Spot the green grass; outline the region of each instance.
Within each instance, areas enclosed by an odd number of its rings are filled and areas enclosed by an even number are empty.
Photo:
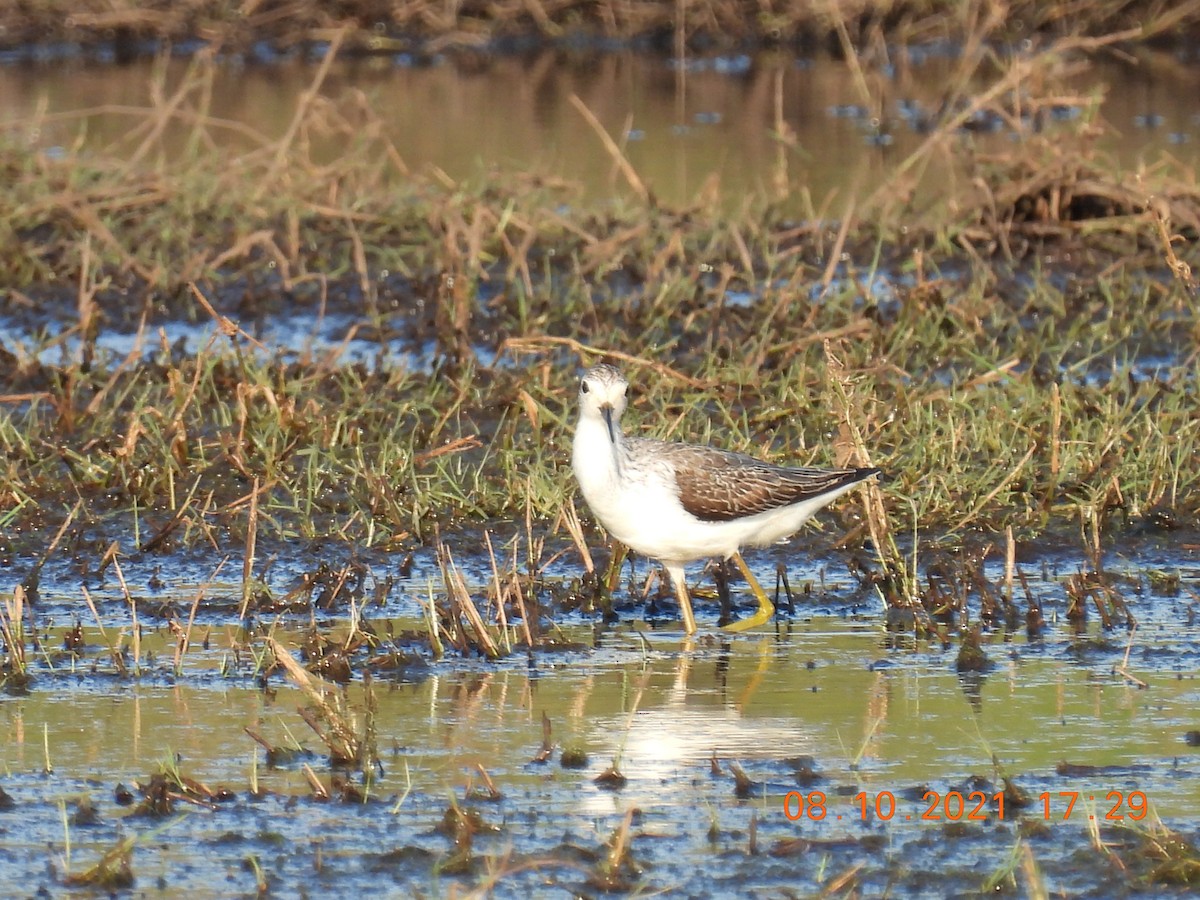
[[[44,385],[37,399],[0,406],[0,507],[19,535],[23,523],[53,524],[82,497],[86,518],[137,522],[145,542],[182,510],[172,541],[241,544],[253,480],[261,484],[259,533],[277,540],[334,533],[353,541],[429,536],[432,528],[523,517],[527,499],[537,519],[555,519],[572,487],[568,466],[577,364],[596,359],[547,351],[521,357],[536,368],[487,370],[474,361],[434,374],[356,366],[304,367],[237,351],[225,338],[196,357],[127,366],[36,366]],[[1094,510],[1105,522],[1138,519],[1161,507],[1183,517],[1196,514],[1197,387],[1185,344],[1196,317],[1132,279],[1102,280],[1068,303],[1046,282],[1036,283],[1018,306],[993,297],[984,279],[970,279],[950,297],[923,304],[915,289],[892,322],[871,321],[835,346],[849,368],[857,421],[873,460],[895,477],[888,490],[901,521],[912,497],[922,531],[1016,528],[1026,534],[1078,520],[1082,509]],[[838,459],[837,420],[823,346],[807,338],[863,321],[858,289],[846,289],[814,307],[798,297],[766,337],[752,312],[676,305],[621,321],[619,295],[604,299],[617,315],[587,336],[593,346],[628,348],[627,326],[647,348],[677,343],[675,351],[627,366],[636,387],[628,425],[634,431],[715,442],[782,462],[832,464]],[[1141,351],[1174,360],[1153,377],[1134,376],[1126,361]],[[703,340],[695,351],[677,345],[680,315]],[[570,303],[547,331],[572,332]],[[654,368],[661,359],[695,381],[691,385]],[[1141,293],[1141,303],[1110,303],[1111,296]]]
[[[554,523],[573,487],[568,467],[577,368],[611,352],[635,383],[629,428],[663,436],[710,441],[782,462],[832,464],[850,453],[849,427],[892,479],[884,495],[893,529],[938,534],[1013,528],[1023,537],[1092,517],[1105,525],[1195,517],[1197,506],[1194,337],[1199,325],[1183,264],[1169,277],[1172,252],[1194,256],[1194,243],[1164,243],[1200,206],[1193,174],[1163,165],[1134,184],[1102,156],[1064,150],[1058,137],[1032,132],[1005,158],[979,162],[955,217],[927,213],[886,189],[855,206],[841,234],[796,223],[764,201],[735,214],[701,208],[676,210],[624,194],[601,207],[562,206],[568,191],[539,185],[536,175],[497,177],[473,188],[415,176],[394,162],[381,131],[331,105],[299,100],[293,130],[223,156],[206,151],[205,98],[214,64],[199,57],[130,139],[108,150],[44,158],[17,141],[0,144],[9,189],[0,194],[0,244],[10,276],[5,311],[19,323],[40,303],[58,303],[60,325],[83,349],[65,356],[63,339],[32,328],[0,349],[0,553],[23,541],[36,549],[82,500],[81,523],[105,523],[129,545],[244,547],[252,487],[259,484],[256,533],[266,541],[336,535],[350,542],[429,541],[442,530],[502,519]],[[352,363],[335,354],[283,357],[253,344],[253,322],[300,312],[318,328],[325,310],[351,314],[359,336],[400,334],[431,350],[432,369]],[[179,354],[145,329],[152,357],[109,358],[94,349],[106,328],[133,328],[144,313],[217,326],[209,344]],[[1020,218],[1016,212],[1085,184],[1112,212],[1086,221]],[[1055,102],[1054,66],[1079,40],[1065,39],[992,77],[1001,88],[1034,70],[1045,74],[1045,95],[1023,97],[1028,109]],[[334,162],[313,159],[305,135],[315,130],[344,139],[344,153]],[[160,139],[169,126],[195,130],[188,150],[167,154]],[[936,166],[952,150],[933,139],[906,167]],[[981,86],[970,105],[1004,105],[1008,93]],[[1043,248],[1074,252],[1070,262],[1040,262]],[[1149,358],[1163,361],[1157,374],[1134,368]],[[754,297],[748,306],[730,302],[730,290]],[[829,366],[825,342],[845,368]]]

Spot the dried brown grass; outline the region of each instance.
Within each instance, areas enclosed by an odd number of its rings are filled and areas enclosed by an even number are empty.
[[[491,35],[536,34],[554,40],[575,29],[620,38],[661,34],[663,46],[679,54],[697,40],[821,41],[886,53],[886,44],[926,39],[966,40],[981,19],[994,18],[1010,37],[1063,32],[1098,34],[1135,26],[1157,35],[1188,35],[1200,24],[1200,7],[1196,2],[1170,3],[1159,0],[1102,0],[1064,5],[1022,0],[960,4],[942,0],[846,0],[765,8],[748,0],[700,0],[683,5],[673,1],[631,3],[621,0],[504,0],[488,3],[470,0],[450,6],[428,2],[387,3],[377,0],[342,3],[334,9],[313,0],[233,6],[220,0],[200,0],[186,5],[153,0],[116,5],[97,0],[70,3],[58,0],[34,4],[5,0],[0,5],[0,16],[7,24],[7,39],[16,43],[70,40],[113,40],[119,56],[137,52],[136,40],[150,36],[172,41],[197,36],[235,49],[266,37],[282,47],[335,39],[344,32],[348,49],[359,54],[387,53],[410,48],[418,40],[432,52],[482,49]]]

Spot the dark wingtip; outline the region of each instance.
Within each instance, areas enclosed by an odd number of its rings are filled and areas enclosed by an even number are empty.
[[[882,476],[880,480],[887,480],[887,476],[883,475],[882,468],[873,467],[860,467],[856,468],[856,481],[862,481],[873,476],[878,475]]]

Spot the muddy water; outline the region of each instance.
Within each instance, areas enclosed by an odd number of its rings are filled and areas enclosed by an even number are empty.
[[[624,188],[610,157],[569,99],[576,94],[622,146],[640,177],[667,203],[686,204],[709,198],[735,206],[749,197],[770,198],[807,213],[809,194],[818,206],[834,192],[843,197],[873,189],[888,178],[892,167],[921,143],[959,63],[952,48],[916,48],[897,55],[894,66],[866,73],[873,101],[865,102],[848,68],[835,60],[773,56],[690,59],[682,65],[665,58],[633,55],[498,57],[463,68],[444,58],[421,66],[402,56],[335,66],[321,94],[351,119],[365,109],[381,121],[404,163],[413,170],[437,169],[456,180],[477,178],[491,171],[536,172],[580,183],[590,201]],[[153,66],[144,62],[131,66],[0,66],[0,127],[38,151],[59,155],[67,147],[136,147],[148,124]],[[1099,114],[1113,125],[1107,147],[1130,167],[1151,163],[1166,153],[1195,164],[1200,146],[1200,67],[1164,53],[1129,62],[1100,58],[1067,81],[1066,97],[1106,96]],[[206,141],[238,151],[286,133],[300,95],[312,84],[316,65],[296,61],[264,66],[229,60],[213,71]],[[958,153],[1002,148],[1018,137],[1001,121],[980,119],[958,137]],[[180,148],[189,139],[195,112],[203,112],[197,92],[185,101],[174,131]],[[1082,105],[1065,102],[1036,126],[1049,129],[1085,114]],[[175,59],[166,66],[166,93],[179,83],[190,63]],[[940,157],[935,176],[924,187],[935,192],[955,174]],[[316,133],[315,153],[326,160],[341,152],[340,144],[321,145]]]
[[[322,889],[442,893],[495,879],[502,897],[585,886],[627,810],[635,809],[630,882],[645,890],[819,891],[826,880],[852,867],[868,894],[891,882],[904,895],[976,889],[1013,854],[1019,830],[1039,829],[1033,852],[1051,889],[1100,889],[1104,868],[1088,848],[1088,816],[1096,816],[1117,842],[1138,842],[1124,827],[1147,806],[1169,824],[1191,823],[1200,798],[1200,769],[1183,740],[1200,697],[1194,655],[1200,626],[1182,626],[1179,607],[1162,597],[1142,605],[1129,670],[1145,687],[1116,674],[1129,636],[1092,628],[1081,638],[1053,625],[1045,642],[990,637],[991,671],[981,678],[959,678],[951,650],[886,642],[876,615],[807,615],[758,635],[681,643],[678,635],[631,622],[608,632],[572,625],[565,634],[585,649],[519,655],[498,665],[451,659],[397,679],[380,674],[370,687],[381,767],[365,803],[316,801],[298,763],[274,770],[243,729],[249,727],[278,745],[304,744],[309,764],[330,784],[322,746],[295,711],[306,699],[277,675],[263,688],[250,653],[233,651],[235,629],[212,624],[207,650],[194,646],[177,679],[171,672],[169,638],[163,628],[144,631],[140,679],[112,679],[98,631],[87,630],[90,662],[74,665],[54,653],[53,631],[30,694],[1,699],[3,786],[16,805],[0,815],[6,846],[0,877],[11,884],[56,886],[46,869],[81,871],[124,836],[146,835],[133,854],[137,887],[228,896],[253,890],[252,856],[274,890],[292,892],[319,884]],[[144,781],[172,760],[183,774],[235,794],[212,809],[184,806],[164,819],[137,818],[115,800],[116,785]],[[455,844],[437,828],[452,802],[479,812],[488,828],[475,836],[468,873],[447,873]],[[992,758],[1032,797],[1027,809],[963,811],[950,792],[991,798],[1002,789]],[[63,821],[87,795],[99,813],[96,824],[70,826],[70,861]],[[339,693],[352,719],[364,722],[367,688],[359,680]],[[628,782],[614,791],[593,780],[615,762]],[[543,715],[550,721],[555,752],[539,764]],[[1100,768],[1087,774],[1055,774],[1063,761]],[[731,771],[736,763],[753,783],[739,797]],[[105,606],[109,640],[122,626],[116,610]],[[587,755],[578,769],[562,766],[563,750]],[[485,800],[481,765],[502,796]],[[1045,610],[1054,620],[1053,586],[1044,585]],[[815,850],[799,853],[796,838],[815,842]],[[1067,816],[1069,794],[1080,798]]]

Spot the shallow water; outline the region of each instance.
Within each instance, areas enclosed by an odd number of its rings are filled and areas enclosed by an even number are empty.
[[[297,891],[316,880],[323,889],[441,893],[491,882],[502,897],[586,887],[625,813],[637,808],[631,852],[642,868],[626,877],[639,890],[819,891],[828,879],[853,868],[861,890],[921,897],[979,889],[1027,839],[1048,888],[1104,894],[1106,867],[1090,845],[1088,816],[1098,817],[1108,839],[1136,866],[1139,834],[1156,817],[1190,835],[1200,794],[1200,768],[1185,741],[1200,697],[1200,628],[1190,587],[1200,575],[1195,542],[1129,536],[1105,562],[1140,626],[1103,630],[1095,618],[1077,635],[1065,620],[1070,556],[1023,549],[1021,565],[1049,624],[1042,640],[996,632],[983,636],[991,667],[985,675],[957,675],[956,649],[885,633],[880,603],[812,549],[750,554],[751,565],[764,572],[772,559],[786,560],[793,587],[813,586],[794,615],[750,635],[732,638],[713,632],[714,604],[698,602],[702,636],[682,642],[669,603],[651,624],[636,605],[611,629],[577,613],[557,617],[573,650],[516,652],[497,663],[451,655],[363,681],[361,673],[334,694],[361,727],[370,691],[381,768],[364,804],[316,801],[298,762],[275,770],[243,730],[247,726],[278,746],[305,745],[308,765],[329,785],[325,748],[295,712],[307,699],[276,672],[263,689],[253,648],[233,622],[237,585],[211,585],[179,674],[172,671],[173,638],[155,607],[167,601],[186,611],[193,597],[183,563],[171,588],[144,594],[155,561],[128,559],[123,566],[140,608],[142,669],[138,678],[116,678],[105,645],[122,634],[128,648],[134,623],[115,583],[92,584],[105,637],[84,616],[87,651],[75,662],[57,650],[79,600],[46,588],[69,577],[48,566],[39,600],[39,621],[50,622],[29,694],[4,697],[3,787],[18,804],[2,816],[19,851],[0,864],[0,875],[53,887],[46,866],[65,867],[63,817],[87,794],[99,810],[99,824],[70,827],[71,871],[81,871],[123,835],[152,834],[133,853],[137,885],[229,895],[253,889],[252,855],[275,889]],[[235,793],[211,810],[180,805],[180,821],[135,818],[113,798],[116,785],[144,781],[172,760],[184,775]],[[420,610],[435,563],[418,553],[405,577],[367,615],[381,635],[421,629]],[[454,840],[437,830],[452,799],[500,829],[474,837],[475,862],[465,874],[441,871],[454,860]],[[310,620],[335,638],[348,630],[346,614],[260,616],[288,646],[297,647]],[[1031,798],[1027,808],[994,809],[1005,774]],[[486,590],[487,563],[458,552],[472,594]],[[270,581],[281,593],[299,570],[298,560],[277,560]],[[628,780],[619,791],[598,786],[593,779],[614,763]],[[536,764],[546,715],[556,752]],[[587,754],[581,769],[562,767],[562,750]],[[483,800],[481,765],[503,797]],[[1183,588],[1150,580],[1166,563]],[[754,782],[740,797],[735,789],[734,763]],[[1057,773],[1060,763],[1100,768],[1086,773]],[[388,572],[386,557],[369,561],[377,578]],[[989,564],[984,574],[996,584],[1002,572]],[[752,820],[758,853],[749,853]]]
[[[953,46],[930,46],[897,50],[895,64],[865,73],[878,108],[865,105],[849,69],[837,60],[774,55],[691,58],[682,65],[668,58],[630,53],[488,57],[463,66],[439,57],[422,66],[403,56],[335,65],[320,94],[347,116],[363,108],[379,118],[404,165],[414,171],[439,171],[456,180],[472,180],[494,172],[531,172],[580,184],[589,203],[626,188],[610,156],[570,100],[578,95],[618,143],[643,181],[669,205],[719,202],[737,210],[749,197],[771,200],[804,216],[834,197],[828,217],[838,218],[847,198],[869,192],[887,181],[895,167],[923,142],[959,62]],[[0,128],[42,153],[60,157],[68,148],[137,147],[151,113],[152,62],[100,67],[79,62],[56,65],[0,65]],[[1128,62],[1102,55],[1064,81],[1070,101],[1026,127],[1052,130],[1081,117],[1086,97],[1104,95],[1099,114],[1113,126],[1101,145],[1132,170],[1170,154],[1185,164],[1200,162],[1200,63],[1182,56],[1158,52]],[[194,96],[181,104],[185,114],[167,134],[168,146],[184,147],[191,138],[195,113],[208,113],[205,141],[236,152],[259,145],[243,131],[248,126],[268,142],[287,132],[298,100],[312,83],[316,63],[294,60],[259,66],[234,57],[215,67],[206,108]],[[1020,137],[1002,119],[978,118],[959,134],[954,152],[939,160],[920,188],[933,197],[953,185],[955,155],[1002,149]],[[166,64],[166,93],[183,78],[190,61],[176,58]],[[311,135],[317,158],[334,159],[343,147]]]
[[[644,869],[633,881],[643,889],[703,893],[713,879],[731,889],[819,891],[823,880],[854,864],[867,892],[893,878],[901,894],[974,889],[1013,852],[1019,821],[1049,822],[1034,851],[1052,888],[1104,883],[1066,857],[1085,848],[1087,815],[1139,814],[1141,791],[1165,822],[1189,821],[1200,798],[1200,773],[1181,742],[1200,694],[1194,672],[1180,679],[1154,666],[1133,666],[1150,685],[1142,690],[1111,672],[1123,648],[1072,659],[1067,641],[997,644],[988,649],[997,663],[973,699],[953,670],[952,654],[930,649],[885,650],[875,622],[823,616],[804,619],[776,634],[708,640],[682,651],[677,635],[649,633],[646,646],[626,627],[606,636],[601,650],[535,656],[530,666],[473,671],[442,665],[415,683],[374,682],[375,724],[383,771],[366,803],[318,803],[298,766],[271,770],[242,729],[248,726],[280,745],[292,735],[317,754],[309,761],[328,785],[320,744],[295,713],[304,696],[275,679],[265,693],[246,674],[165,684],[161,675],[118,684],[93,676],[48,678],[29,695],[2,700],[4,789],[17,801],[1,818],[10,850],[0,872],[10,883],[53,886],[45,866],[62,866],[65,843],[60,802],[71,812],[82,794],[92,797],[100,823],[70,828],[72,870],[79,871],[120,836],[153,832],[133,853],[137,886],[231,894],[251,890],[255,881],[242,862],[253,854],[275,889],[294,892],[316,883],[341,890],[447,891],[452,883],[477,884],[485,871],[496,872],[501,896],[582,883],[595,864],[566,852],[563,844],[598,852],[628,810],[637,809],[632,853]],[[211,809],[181,807],[178,820],[135,819],[114,801],[114,787],[147,778],[170,758],[190,778],[230,788],[236,797]],[[944,832],[961,811],[953,797],[930,818],[927,791],[993,794],[1000,790],[992,755],[1033,799],[1033,806],[966,824],[966,836]],[[453,843],[436,829],[453,797],[500,830],[475,838],[473,851],[485,859],[470,876],[437,875]],[[904,871],[904,851],[931,841],[968,844],[970,860],[930,872]],[[583,768],[531,762],[542,744],[542,715],[549,717],[554,745],[588,754]],[[800,815],[794,791],[824,793],[827,814],[819,822]],[[826,869],[782,842],[797,838],[846,842],[821,847]],[[628,782],[615,792],[592,781],[615,760]],[[483,782],[475,766],[484,766],[502,797],[486,801],[466,797]],[[1054,767],[1061,761],[1112,768],[1078,777],[1057,776]],[[755,784],[738,798],[728,767],[737,762]],[[365,688],[359,683],[344,690],[345,704],[361,718]],[[813,780],[798,780],[796,757],[810,757]],[[1069,820],[1059,790],[1081,796]],[[861,811],[879,798],[889,822]],[[760,853],[747,853],[753,819]],[[264,797],[249,794],[254,777]],[[1112,790],[1132,799],[1117,805]],[[540,860],[532,871],[517,863]]]

